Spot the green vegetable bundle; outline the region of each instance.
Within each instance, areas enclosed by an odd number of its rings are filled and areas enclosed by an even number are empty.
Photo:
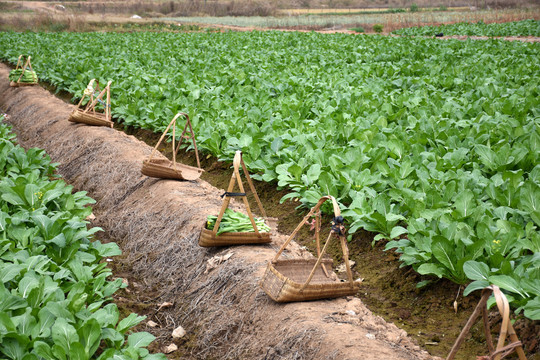
[[[17,82],[20,77],[20,82],[27,83],[34,83],[38,81],[38,79],[37,75],[35,71],[26,70],[25,69],[24,74],[22,69],[16,69],[9,72],[9,80],[12,81]],[[21,76],[22,73],[22,78]]]
[[[236,212],[230,209],[227,209],[224,214],[220,223],[217,235],[228,232],[254,232],[254,229],[248,216],[240,212]],[[270,232],[270,227],[265,223],[263,219],[255,218],[255,223],[259,232]],[[207,229],[213,230],[218,216],[211,216],[213,215],[207,217]]]

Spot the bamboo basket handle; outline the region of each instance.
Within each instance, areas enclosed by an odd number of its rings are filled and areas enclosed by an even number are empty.
[[[214,223],[213,235],[216,236],[223,216],[230,203],[230,197],[226,196],[223,201],[222,206],[219,213],[215,224]],[[236,171],[233,171],[227,190],[227,192],[232,192],[234,188],[235,182],[236,184]],[[237,151],[233,160],[233,166],[235,166],[235,164],[239,163],[239,156],[240,156]],[[238,166],[236,164],[236,170]]]
[[[227,192],[232,192],[234,188],[234,184],[238,181],[238,186],[241,192],[245,193],[244,184],[242,184],[242,180],[240,177],[240,164],[242,161],[242,153],[239,149],[234,155],[233,164],[233,173],[229,182],[229,187],[227,188]],[[213,232],[214,236],[216,236],[220,224],[223,217],[223,215],[229,206],[231,199],[229,196],[225,196],[221,209],[215,223]],[[261,236],[258,228],[250,208],[249,203],[245,194],[242,198],[242,199],[246,208],[246,211],[256,236]]]
[[[83,111],[85,113],[92,109],[91,108],[90,106],[91,104],[94,100],[94,95],[96,92],[100,92],[99,80],[95,79],[92,79],[89,84],[89,86],[92,85],[92,90],[89,95],[84,95],[84,93],[83,92],[83,97],[80,102],[79,104],[81,104],[85,96],[89,96],[89,100],[85,107]],[[93,85],[94,81],[96,83],[95,88]]]
[[[319,256],[306,281],[300,288],[300,292],[302,292],[312,279],[318,266],[321,264],[323,255],[325,254],[326,250],[327,247],[330,242],[332,234],[332,230],[328,236],[325,244],[320,255]]]
[[[241,179],[239,171],[241,164],[243,168],[247,178],[249,179],[249,175],[245,166],[242,159],[242,152],[238,150],[235,154],[233,161],[233,173],[231,177],[227,191],[229,193],[233,191],[235,183],[238,182],[238,185],[241,192],[245,194],[245,189]],[[230,197],[226,196],[222,204],[222,206],[214,227],[213,232],[214,236],[216,235],[223,216],[230,203]],[[246,195],[243,195],[242,198],[244,204],[246,208],[247,213],[256,235],[260,237],[261,235],[256,224]],[[256,192],[251,183],[250,182],[250,187],[256,196]],[[261,211],[265,217],[266,217],[263,209],[261,203],[260,206]],[[248,179],[248,184],[250,181]]]
[[[26,61],[24,62],[24,66],[23,66],[21,74],[17,81],[17,83],[20,83],[20,81],[26,70],[30,62],[30,58],[32,57],[28,56]]]
[[[176,157],[175,146],[176,126],[176,122],[175,122],[172,127],[172,141],[173,159],[173,168],[176,172]]]
[[[321,219],[321,213],[322,212],[318,211],[315,214],[315,237],[316,241],[317,257],[321,256],[320,239]],[[330,277],[327,270],[325,265],[321,263],[321,266],[324,272],[326,277],[328,278]]]
[[[340,240],[343,256],[346,267],[347,274],[351,288],[354,288],[354,282],[350,265],[349,258],[349,253],[346,241],[345,233],[339,233],[338,236]],[[339,205],[334,197],[330,196],[333,206],[334,213],[334,217],[336,218],[341,215],[341,211]],[[343,226],[343,231],[345,231],[344,228]]]
[[[322,196],[317,203],[303,219],[297,226],[295,229],[281,247],[276,254],[271,263],[275,263],[286,247],[292,240],[296,235],[301,228],[314,213],[318,211],[323,203],[328,199],[329,199],[329,196]]]
[[[239,170],[239,168],[241,160],[241,151],[237,150],[233,159],[233,169],[234,173],[237,173]]]
[[[155,147],[153,149],[149,158],[150,161],[152,159],[154,154],[166,135],[172,125],[175,124],[176,120],[180,115],[180,113],[178,113],[171,121],[168,125],[166,129],[163,133]]]
[[[244,164],[243,163],[242,156],[242,151],[236,151],[235,157],[233,161],[234,169],[234,173],[238,182],[239,188],[240,188],[240,192],[245,194],[245,190],[240,176],[239,167],[240,163]],[[249,205],[246,194],[242,198],[251,223],[257,236],[261,236],[259,232]]]
[[[250,176],[242,157],[241,158],[241,164],[249,186],[254,196],[258,206],[261,213],[264,218],[267,218],[267,216],[256,190]]]
[[[519,342],[519,341],[511,323],[509,317],[510,313],[510,309],[508,300],[504,294],[503,294],[498,286],[492,285],[493,290],[493,294],[495,298],[498,309],[502,317],[502,322],[501,329],[496,349],[497,352],[502,350],[507,336],[510,336],[511,341],[515,342]],[[515,349],[517,353],[520,360],[526,360],[526,357],[520,342],[519,344]],[[499,360],[502,358],[501,354],[495,354],[494,360]]]
[[[341,232],[337,234],[340,240],[341,245],[343,254],[344,261],[346,266],[349,283],[352,290],[354,287],[354,281],[352,276],[352,272],[350,267],[348,255],[348,248],[346,244],[345,234]],[[309,284],[313,277],[315,273],[317,268],[321,263],[327,247],[331,239],[332,234],[335,233],[334,230],[331,230],[324,246],[318,257],[317,261],[314,266],[311,272],[306,281],[302,286],[300,290],[301,292]],[[331,199],[333,205],[334,215],[334,219],[340,216],[341,212],[338,204],[336,200],[333,196],[328,196],[327,198]],[[340,227],[343,231],[345,229]]]
[[[107,120],[111,120],[112,114],[111,116],[110,109],[111,106],[110,101],[110,86],[112,82],[113,81],[110,81],[107,83],[106,90],[107,99],[106,97],[105,113],[106,117]],[[111,126],[112,128],[112,123]]]
[[[101,100],[110,87],[111,81],[109,81],[107,85],[98,95],[91,103],[92,104],[88,105],[86,110],[84,111],[88,111],[90,109],[94,110],[95,113],[95,106],[98,101]],[[106,104],[105,106],[107,109],[108,104]]]
[[[215,224],[214,223],[213,235],[216,236],[223,216],[225,211],[228,207],[230,202],[230,197],[226,196],[223,201],[222,206],[219,213]],[[235,178],[235,174],[233,173],[230,180],[227,190],[227,192],[232,192],[236,181]]]
[[[32,69],[32,63],[30,61],[30,56],[28,56],[28,67],[30,67],[30,71],[32,72],[32,79],[34,79],[34,81],[37,81],[37,78],[34,77],[34,69]]]
[[[93,85],[96,80],[95,79],[91,79],[89,83],[85,89],[84,91],[83,89],[83,94],[77,106],[79,109],[84,99],[87,95],[86,96],[85,92],[88,87],[91,87],[93,90]]]
[[[481,298],[477,305],[475,309],[467,321],[467,322],[459,335],[445,360],[453,360],[465,338],[468,333],[474,324],[476,320],[486,306],[488,300],[490,296],[491,291],[491,287],[488,287],[482,290]]]
[[[184,139],[191,139],[194,147],[197,164],[198,168],[201,169],[201,168],[198,151],[196,143],[195,136],[190,119],[187,113],[180,112],[176,115],[181,115],[185,117],[186,119],[186,124],[180,137],[180,139],[176,148],[176,150],[173,145],[173,149],[175,156],[178,152],[181,144]],[[190,135],[190,136],[185,135],[188,131]]]
[[[446,360],[453,360],[462,343],[478,317],[482,313],[485,332],[489,355],[488,359],[499,360],[506,355],[505,352],[514,350],[517,352],[519,360],[527,360],[521,344],[509,319],[510,310],[508,301],[506,297],[500,290],[500,288],[494,285],[490,285],[482,290],[481,299],[465,325],[453,346]],[[502,323],[497,348],[494,350],[488,320],[487,307],[486,305],[491,293],[494,295],[498,309],[502,318]],[[512,342],[508,346],[503,346],[508,333]]]
[[[24,56],[22,55],[23,54],[19,55],[18,60],[16,67],[16,71],[17,70],[21,67],[22,69],[23,61],[20,59]]]

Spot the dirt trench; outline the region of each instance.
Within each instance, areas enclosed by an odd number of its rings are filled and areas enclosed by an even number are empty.
[[[131,277],[136,279],[142,293],[155,294],[148,306],[157,308],[159,303],[170,302],[175,305],[167,311],[171,324],[184,326],[190,338],[190,358],[251,359],[432,359],[430,355],[413,343],[404,331],[372,314],[358,297],[300,303],[276,304],[257,286],[268,262],[285,236],[278,233],[271,245],[207,249],[198,246],[197,241],[200,229],[207,215],[217,213],[221,204],[220,190],[203,181],[187,182],[151,179],[140,174],[142,159],[150,154],[151,148],[134,137],[112,129],[71,123],[66,120],[74,107],[55,97],[41,87],[10,88],[7,79],[9,68],[0,64],[0,107],[9,114],[9,121],[22,146],[43,148],[59,166],[59,173],[78,190],[86,190],[95,200],[93,225],[104,228],[104,237],[116,241],[123,250],[125,259],[130,265]],[[235,254],[215,269],[207,271],[207,259],[231,251]],[[294,243],[287,256],[312,256]]]

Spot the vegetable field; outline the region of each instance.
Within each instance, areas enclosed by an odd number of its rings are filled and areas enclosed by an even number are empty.
[[[150,354],[146,348],[156,337],[146,332],[127,334],[129,330],[146,318],[132,314],[120,320],[120,312],[115,303],[108,303],[115,292],[123,286],[122,279],[109,279],[112,274],[103,258],[121,254],[116,243],[103,244],[98,241],[91,241],[93,235],[99,228],[87,229],[87,222],[83,219],[92,212],[86,205],[95,202],[82,192],[72,194],[72,188],[60,179],[50,180],[54,175],[55,167],[41,149],[25,150],[12,142],[14,136],[4,124],[0,125],[0,227],[0,354],[11,359],[165,359],[163,354]]]
[[[307,207],[327,193],[339,199],[352,232],[362,228],[377,234],[374,241],[388,239],[387,248],[401,253],[401,261],[422,274],[448,278],[459,284],[470,284],[465,293],[493,283],[505,290],[516,309],[532,319],[540,319],[540,81],[540,46],[492,40],[483,42],[439,41],[420,38],[391,38],[375,36],[324,35],[313,33],[252,32],[248,33],[198,34],[137,33],[129,34],[96,33],[76,34],[0,33],[0,55],[13,63],[21,52],[32,56],[34,68],[41,78],[73,94],[81,94],[90,79],[112,80],[112,112],[123,123],[162,132],[177,110],[190,113],[200,148],[229,161],[237,150],[243,150],[245,163],[265,181],[274,181],[292,191],[283,199],[297,199]]]
[[[406,28],[394,31],[394,34],[402,35],[423,36],[434,36],[435,34],[442,33],[445,35],[457,35],[480,36],[498,37],[515,36],[531,36],[540,37],[540,21],[530,20],[524,20],[522,21],[503,23],[493,23],[487,24],[482,21],[475,23],[460,23],[448,25],[414,27]]]

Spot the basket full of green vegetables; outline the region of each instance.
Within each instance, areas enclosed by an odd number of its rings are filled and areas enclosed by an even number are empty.
[[[271,227],[262,219],[253,217],[241,178],[240,169],[241,168],[259,208],[260,212],[273,228],[275,228],[275,219],[267,217],[242,157],[242,151],[236,151],[233,162],[233,166],[234,170],[227,191],[221,196],[224,198],[221,209],[218,216],[208,216],[200,235],[199,240],[199,245],[204,247],[267,243],[271,242]],[[241,198],[246,208],[247,215],[240,212],[235,212],[229,208],[230,201],[234,197]],[[237,193],[233,192],[236,183],[241,191]]]
[[[29,56],[25,60],[23,55],[20,55],[17,64],[16,69],[11,70],[8,77],[10,81],[10,86],[14,87],[25,86],[29,86],[34,85],[38,83],[38,78],[36,73],[33,69],[30,61],[31,57]]]
[[[221,218],[217,230],[215,226],[220,216],[211,215],[207,217],[207,221],[201,233],[199,240],[199,245],[204,247],[215,246],[222,246],[246,244],[266,243],[271,242],[271,229],[262,218],[251,217],[241,212],[237,212],[227,208]],[[253,227],[252,218],[255,225]]]

